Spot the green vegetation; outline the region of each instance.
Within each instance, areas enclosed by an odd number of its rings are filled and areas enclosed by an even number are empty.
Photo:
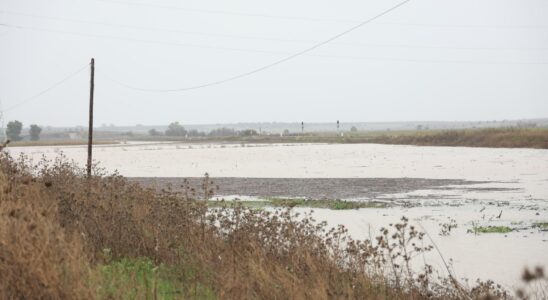
[[[388,204],[377,202],[333,200],[312,200],[293,198],[295,199],[271,198],[270,199],[246,201],[240,201],[236,200],[234,201],[212,200],[208,201],[208,207],[230,207],[236,205],[241,205],[246,207],[259,209],[269,207],[292,207],[321,208],[337,210],[342,210],[366,208],[386,208]]]
[[[507,226],[473,226],[473,228],[468,230],[469,233],[479,234],[484,233],[508,233],[513,231],[513,229]]]
[[[534,224],[533,222],[532,228],[534,228],[544,231],[548,231],[548,222],[535,222]]]
[[[147,299],[172,299],[181,292],[177,289],[178,283],[174,277],[169,275],[169,270],[163,265],[155,266],[151,260],[146,258],[129,259],[125,258],[98,267],[98,272],[96,287],[101,298],[110,299],[134,299],[139,296],[143,296]],[[123,291],[122,296],[119,291]]]
[[[518,229],[507,226],[480,226],[476,224],[478,223],[473,223],[472,228],[467,230],[468,233],[480,234],[485,233],[507,233],[518,230]],[[520,228],[526,228],[537,229],[541,231],[548,231],[548,222],[533,222],[530,226],[522,227]],[[515,226],[523,225],[524,224],[523,220],[518,222],[514,221],[509,224]]]

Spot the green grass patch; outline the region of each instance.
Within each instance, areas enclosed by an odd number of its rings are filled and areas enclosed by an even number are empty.
[[[468,230],[468,233],[480,234],[485,233],[508,233],[513,231],[513,229],[507,226],[474,226],[473,228]]]
[[[377,202],[363,202],[355,201],[333,200],[312,200],[293,198],[295,199],[273,198],[263,200],[245,201],[219,201],[211,200],[207,202],[210,207],[229,207],[232,205],[239,204],[249,208],[262,209],[269,207],[295,207],[316,208],[320,208],[338,210],[342,210],[366,208],[386,208],[388,204]]]
[[[125,258],[98,267],[97,273],[97,295],[102,299],[184,299],[188,294],[195,295],[200,295],[200,299],[216,299],[215,294],[209,289],[199,284],[197,285],[191,284],[185,285],[180,276],[175,268],[168,268],[162,264],[156,265],[148,258],[129,259]]]
[[[534,228],[544,231],[548,231],[548,222],[536,222],[532,224],[532,228]]]

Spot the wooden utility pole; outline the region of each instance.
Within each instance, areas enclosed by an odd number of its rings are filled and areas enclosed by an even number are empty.
[[[94,58],[92,58],[90,64],[91,68],[90,89],[89,113],[88,142],[88,146],[87,169],[87,176],[91,178],[92,162],[92,153],[93,131],[93,110],[94,88],[94,71],[95,67],[94,62]]]

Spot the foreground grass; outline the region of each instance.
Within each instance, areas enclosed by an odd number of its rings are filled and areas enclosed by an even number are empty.
[[[123,259],[99,265],[93,273],[91,280],[94,284],[92,288],[96,289],[97,294],[99,298],[108,299],[182,299],[185,282],[179,275],[179,271],[172,267],[168,267],[162,264],[156,265],[153,261],[148,258],[123,258]],[[214,292],[210,289],[199,284],[190,286],[190,294],[200,299],[216,299]]]
[[[101,298],[134,299],[139,296],[143,296],[148,299],[159,297],[162,299],[171,299],[180,292],[177,288],[178,282],[168,274],[163,265],[157,266],[149,259],[145,258],[129,259],[126,258],[106,264],[97,266],[97,277],[95,285],[98,294]],[[121,290],[125,293],[123,295],[119,294]]]
[[[377,202],[333,200],[313,200],[289,198],[288,199],[278,198],[269,198],[271,199],[244,201],[240,201],[208,200],[208,207],[230,207],[236,205],[240,205],[251,208],[259,209],[269,207],[279,207],[277,208],[288,207],[319,208],[337,210],[344,210],[366,208],[385,208],[389,206],[385,203]]]

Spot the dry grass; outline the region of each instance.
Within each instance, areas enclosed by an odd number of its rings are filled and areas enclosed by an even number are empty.
[[[367,143],[436,146],[455,146],[478,147],[509,148],[531,148],[548,149],[548,128],[485,128],[487,129],[439,130],[373,131],[345,132],[342,137],[333,132],[318,132],[299,134],[288,136],[270,135],[242,136],[182,138],[161,136],[157,137],[144,136],[134,137],[138,140],[163,141],[173,141],[195,143]]]
[[[85,285],[85,277],[87,276],[88,258],[79,237],[63,229],[58,218],[59,214],[58,207],[54,201],[48,201],[47,192],[29,177],[8,178],[8,174],[1,172],[0,178],[0,299],[43,299],[86,298],[92,295]]]
[[[452,130],[437,132],[416,132],[413,134],[386,134],[372,138],[369,142],[387,144],[405,144],[425,146],[458,146],[481,147],[510,148],[533,148],[548,149],[548,129],[502,128],[504,129],[484,129],[462,130]]]
[[[8,145],[11,147],[23,147],[46,146],[76,146],[87,145],[87,140],[42,140],[38,141],[20,141],[12,142]],[[93,144],[96,145],[105,145],[116,144],[119,142],[113,141],[94,141]]]
[[[330,229],[323,223],[316,223],[311,215],[295,216],[290,208],[267,211],[249,209],[237,204],[231,207],[207,208],[207,202],[195,199],[209,198],[211,182],[206,178],[199,192],[182,182],[183,192],[164,191],[159,193],[144,189],[115,174],[106,176],[96,169],[95,175],[87,181],[84,171],[73,166],[61,158],[51,164],[40,162],[34,165],[23,158],[16,161],[3,152],[0,158],[0,299],[88,299],[93,298],[236,299],[455,299],[506,298],[505,294],[492,283],[481,283],[473,288],[465,288],[452,278],[433,278],[431,266],[425,265],[423,272],[415,273],[409,266],[411,258],[431,249],[421,233],[404,218],[400,222],[382,230],[375,239],[359,241],[351,239],[344,227]]]

